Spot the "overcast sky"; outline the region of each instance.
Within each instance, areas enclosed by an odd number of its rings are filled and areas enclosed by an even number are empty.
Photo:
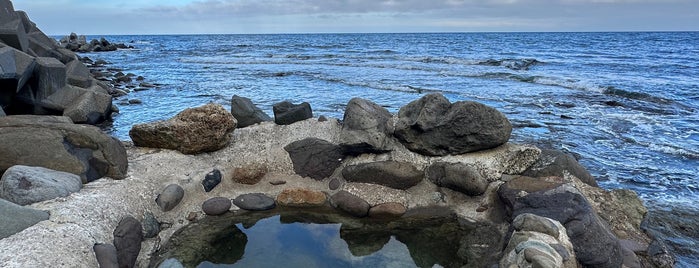
[[[218,33],[318,33],[369,32],[471,32],[496,31],[699,31],[699,0],[121,0],[13,0],[15,9],[27,11],[31,19],[48,35],[61,35],[73,32],[81,34],[189,34]]]

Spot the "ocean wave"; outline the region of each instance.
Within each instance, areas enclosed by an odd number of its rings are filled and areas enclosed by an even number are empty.
[[[651,143],[646,146],[651,150],[658,152],[672,155],[679,156],[694,160],[699,159],[699,152],[693,151],[692,150],[673,145]]]
[[[514,70],[523,70],[525,71],[530,69],[528,68],[544,63],[540,61],[532,58],[526,58],[522,59],[488,59],[477,63],[478,65],[493,66],[499,66]]]

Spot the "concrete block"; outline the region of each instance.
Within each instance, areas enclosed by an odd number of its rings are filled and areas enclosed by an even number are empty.
[[[0,40],[6,44],[19,50],[25,52],[28,48],[28,42],[27,35],[25,31],[22,21],[18,18],[11,21],[0,25]]]
[[[37,65],[34,71],[34,75],[36,83],[35,88],[35,96],[38,101],[45,99],[65,87],[66,83],[66,66],[57,59],[50,57],[38,57],[36,59]]]
[[[76,60],[70,62],[66,64],[67,80],[68,84],[84,88],[89,88],[92,84],[92,77],[89,70],[82,62]]]

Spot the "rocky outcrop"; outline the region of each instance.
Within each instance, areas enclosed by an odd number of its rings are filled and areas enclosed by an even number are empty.
[[[59,171],[69,172],[80,176],[83,182],[89,182],[106,176],[115,179],[123,179],[126,175],[128,165],[125,148],[119,140],[105,134],[96,127],[90,126],[73,124],[68,117],[57,117],[26,115],[10,116],[0,118],[0,151],[0,172],[3,172],[12,166],[17,165],[37,166]]]
[[[424,173],[410,163],[394,161],[380,161],[378,162],[364,163],[345,167],[342,171],[342,174],[345,180],[349,182],[356,182],[373,183],[386,186],[397,189],[407,189],[418,184],[424,178]]]
[[[572,175],[589,185],[596,187],[599,187],[594,177],[582,166],[578,162],[572,155],[557,150],[543,149],[538,161],[523,173],[522,175],[530,177],[544,177],[555,176],[562,177],[568,174]]]
[[[412,102],[401,108],[398,114],[398,120],[395,127],[395,136],[411,151],[431,156],[438,156],[462,154],[496,147],[505,143],[509,140],[512,129],[511,124],[505,116],[495,109],[476,102],[463,101],[452,103],[439,93],[427,94],[420,99]]]
[[[47,212],[28,207],[21,206],[6,200],[0,199],[0,216],[0,239],[3,239],[12,235],[18,233],[27,228],[32,226],[41,221],[49,219],[49,215]]]
[[[345,153],[351,155],[359,155],[365,153],[382,153],[393,149],[392,137],[393,133],[392,116],[386,109],[377,104],[365,99],[357,98],[353,98],[348,102],[344,115],[340,143]]]
[[[250,99],[241,96],[233,95],[231,102],[231,113],[236,119],[238,123],[238,127],[243,128],[255,124],[263,122],[272,121],[272,118],[265,114],[261,109],[254,105]]]
[[[305,102],[298,104],[294,104],[288,101],[284,101],[273,105],[273,110],[275,119],[275,123],[279,125],[289,125],[299,121],[305,120],[313,117],[312,109],[309,103]]]
[[[107,92],[107,86],[94,79],[84,64],[79,61],[76,54],[59,46],[57,42],[40,31],[24,12],[14,10],[11,2],[7,0],[1,0],[2,12],[0,16],[0,89],[0,108],[8,115],[26,114],[49,115],[62,115],[70,117],[75,123],[97,124],[110,118],[112,111],[112,102],[111,97]]]
[[[229,143],[231,138],[230,133],[235,129],[237,122],[233,116],[220,105],[212,104],[208,104],[200,107],[187,109],[181,112],[171,119],[164,121],[134,125],[128,133],[136,146],[156,148],[172,149],[177,150],[185,154],[195,154],[214,151],[218,150],[224,147]]]
[[[82,182],[80,177],[75,174],[47,169],[42,167],[33,167],[18,165],[9,168],[2,176],[0,183],[0,197],[7,200],[20,205],[26,205],[59,197],[64,197],[78,191],[82,188]]]
[[[78,36],[76,33],[71,33],[71,34],[62,38],[59,42],[61,47],[76,52],[86,53],[87,52],[104,52],[115,51],[118,49],[123,49],[134,48],[133,46],[129,46],[122,43],[112,43],[107,40],[103,37],[98,40],[94,39],[87,43],[87,38],[83,35]]]
[[[332,175],[335,170],[339,167],[343,158],[342,152],[339,146],[324,140],[315,138],[309,138],[291,143],[283,148],[288,152],[295,171],[298,175],[312,178],[317,180],[321,180]]]

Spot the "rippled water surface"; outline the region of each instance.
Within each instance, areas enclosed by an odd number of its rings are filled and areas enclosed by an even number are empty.
[[[165,84],[162,88],[132,93],[125,98],[139,98],[143,105],[119,105],[121,111],[112,128],[113,134],[122,139],[129,139],[128,132],[132,124],[168,118],[186,108],[214,102],[226,105],[234,94],[250,98],[271,115],[271,105],[282,100],[311,102],[315,114],[341,118],[346,104],[353,97],[362,97],[383,105],[393,112],[409,102],[429,92],[441,92],[452,101],[475,100],[495,107],[507,115],[514,125],[513,140],[572,151],[606,189],[625,188],[637,190],[651,211],[672,217],[698,216],[699,183],[696,178],[699,166],[699,32],[674,32],[670,33],[513,33],[379,34],[249,35],[136,36],[106,36],[110,41],[132,43],[137,49],[100,54],[86,54],[94,59],[105,59],[115,66],[146,77],[147,81]],[[699,266],[698,233],[676,230],[669,226],[657,226],[658,230],[678,253],[682,266]]]

